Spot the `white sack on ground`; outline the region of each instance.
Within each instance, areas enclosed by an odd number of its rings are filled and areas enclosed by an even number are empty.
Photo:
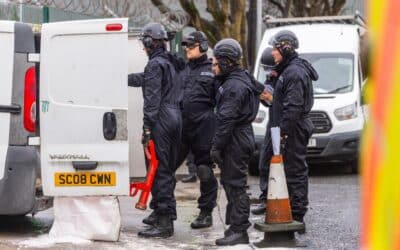
[[[280,132],[280,127],[272,127],[271,130],[271,135],[273,150],[274,155],[279,155],[280,153],[280,141],[281,137]]]
[[[82,197],[54,197],[54,222],[49,234],[50,236],[56,238],[70,236],[90,240],[117,241],[119,237],[121,222],[121,218],[118,198],[114,196],[86,196]]]

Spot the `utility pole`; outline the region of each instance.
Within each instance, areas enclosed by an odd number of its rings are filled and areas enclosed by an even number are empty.
[[[263,8],[262,4],[262,0],[257,0],[257,12],[256,29],[256,48],[258,48],[261,42],[262,36],[262,10]]]
[[[21,0],[19,3],[19,18],[20,20],[18,21],[23,22],[24,21],[23,18],[23,3]]]

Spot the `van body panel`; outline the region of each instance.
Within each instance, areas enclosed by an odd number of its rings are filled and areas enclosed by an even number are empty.
[[[35,212],[36,208],[36,189],[35,182],[39,169],[39,156],[37,147],[27,145],[27,140],[30,134],[23,128],[24,94],[24,79],[26,70],[35,64],[27,63],[27,57],[28,53],[33,51],[34,46],[33,39],[33,33],[29,25],[16,22],[0,21],[0,76],[1,78],[0,105],[2,109],[0,113],[0,215],[22,215]]]
[[[129,172],[127,122],[128,94],[127,78],[128,70],[128,56],[126,52],[128,46],[127,19],[94,20],[43,24],[41,38],[40,77],[40,112],[41,160],[43,190],[45,195],[54,196],[115,195],[129,195]],[[74,168],[74,162],[95,162],[98,166],[93,170],[84,171]],[[118,31],[106,31],[107,24],[122,23],[122,29]],[[107,140],[104,133],[112,129],[115,133],[114,139]],[[96,178],[94,182],[82,179],[84,175]],[[93,182],[101,186],[92,186]],[[110,177],[115,179],[110,182]]]
[[[21,112],[17,114],[13,114],[11,117],[10,138],[9,145],[28,145],[28,136],[34,136],[35,134],[28,131],[24,128],[24,109],[29,107],[24,107],[24,101],[25,77],[26,73],[30,67],[35,67],[35,63],[29,63],[27,59],[29,53],[35,52],[34,35],[30,26],[26,24],[15,22],[15,38],[14,65],[13,74],[12,97],[12,103],[21,107]]]
[[[357,117],[353,119],[345,120],[342,121],[338,120],[334,113],[335,110],[342,107],[354,104],[358,99],[358,92],[352,92],[341,94],[337,94],[334,98],[330,99],[314,98],[314,105],[312,111],[322,111],[328,114],[332,124],[332,128],[329,132],[325,133],[314,133],[312,137],[325,136],[335,134],[362,130],[364,124],[363,120],[363,111],[361,107],[357,104]],[[336,103],[333,105],[332,103]]]
[[[145,157],[144,156],[143,147],[141,143],[141,139],[143,123],[143,99],[142,88],[128,87],[129,95],[128,121],[129,133],[129,155],[130,173],[130,177],[145,177],[147,172],[146,171]],[[148,58],[143,48],[142,42],[139,39],[139,35],[131,34],[128,41],[129,43],[128,51],[129,57],[129,73],[137,73],[144,72],[144,68],[148,60]]]
[[[25,79],[25,75],[28,69],[36,64],[27,62],[27,53],[14,53],[14,62],[13,78],[12,103],[21,107],[21,113],[11,115],[10,140],[9,144],[17,146],[28,145],[28,136],[34,136],[35,134],[28,131],[24,128],[24,109],[29,107],[24,107],[24,99]],[[32,39],[33,37],[33,33],[31,33]]]
[[[34,39],[32,28],[28,25],[22,23],[16,22],[15,25],[15,53],[33,53],[35,52],[35,48]]]
[[[0,94],[0,105],[5,108],[0,112],[0,180],[2,180],[4,176],[6,161],[7,152],[9,144],[10,122],[11,113],[7,111],[6,107],[12,106],[12,94],[14,59],[14,26],[15,22],[7,21],[0,21],[0,66],[0,85],[1,89]]]
[[[268,44],[270,38],[278,32],[282,30],[291,30],[297,35],[299,42],[299,49],[297,50],[300,54],[305,52],[309,53],[322,52],[326,53],[339,52],[346,52],[353,53],[358,50],[359,45],[357,41],[359,40],[358,33],[358,28],[356,25],[342,24],[307,24],[305,25],[291,25],[268,29],[264,33],[262,41],[259,48],[256,64],[258,64],[263,50],[271,45]]]

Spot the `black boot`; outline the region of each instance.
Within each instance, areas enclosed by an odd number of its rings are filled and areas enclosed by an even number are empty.
[[[227,237],[233,234],[235,232],[233,231],[229,228],[224,231],[224,236]]]
[[[261,215],[265,213],[266,211],[266,207],[265,202],[260,203],[256,208],[255,208],[251,210],[251,213],[255,215]]]
[[[197,218],[191,224],[191,228],[196,229],[204,228],[212,226],[212,214],[211,212],[202,210]]]
[[[304,216],[298,215],[293,215],[293,220],[297,221],[302,223],[304,227],[301,230],[297,231],[299,234],[305,234],[306,232],[306,227],[304,221]]]
[[[230,246],[240,244],[248,244],[249,242],[249,238],[247,232],[239,232],[237,233],[232,231],[232,233],[230,233],[230,235],[224,237],[216,240],[216,245],[221,246]]]
[[[157,216],[155,212],[156,211],[152,211],[152,213],[148,216],[142,220],[143,223],[149,225],[154,226],[157,220]]]
[[[183,180],[180,180],[184,183],[194,182],[198,181],[197,180],[196,174],[190,174],[186,177],[181,179]]]
[[[169,218],[171,217],[167,216],[163,215],[164,216],[160,216],[157,218],[157,222],[152,228],[142,231],[138,232],[138,236],[147,238],[156,237],[167,238],[172,236],[174,231],[173,226],[173,221]]]

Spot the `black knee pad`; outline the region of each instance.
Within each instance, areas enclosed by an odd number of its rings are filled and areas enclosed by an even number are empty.
[[[201,182],[205,182],[209,180],[212,174],[213,174],[210,166],[204,165],[199,165],[197,168],[197,175],[199,178]]]

